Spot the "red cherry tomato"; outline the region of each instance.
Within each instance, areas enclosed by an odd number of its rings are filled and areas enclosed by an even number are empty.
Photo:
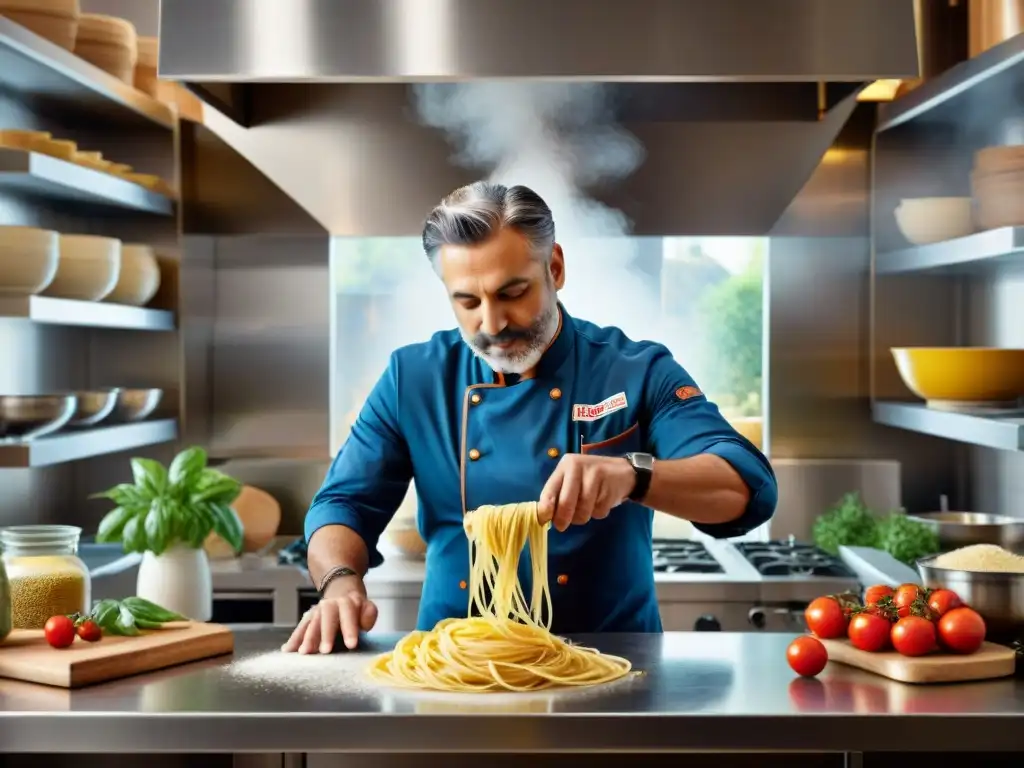
[[[888,645],[890,638],[890,622],[880,616],[869,613],[859,613],[852,618],[848,629],[848,636],[853,646],[863,651],[874,652],[880,651]]]
[[[812,636],[802,636],[791,642],[787,649],[787,661],[794,672],[804,677],[813,677],[819,674],[824,668],[828,660],[827,651],[821,642]]]
[[[937,645],[937,639],[935,625],[927,619],[919,616],[908,616],[898,620],[892,627],[890,635],[893,647],[902,655],[914,657],[924,655],[936,649]]]
[[[984,641],[986,633],[986,628],[984,620],[977,612],[967,607],[958,607],[949,611],[939,619],[938,626],[939,639],[944,646],[955,652],[966,654],[973,653],[979,649]]]
[[[894,590],[890,587],[886,585],[875,585],[867,588],[865,592],[864,603],[869,606],[876,604],[879,600],[886,597],[890,597],[894,594]]]
[[[76,634],[74,623],[68,616],[56,615],[48,619],[44,626],[44,635],[48,643],[55,648],[65,648],[70,646],[74,641]]]
[[[89,642],[95,642],[100,640],[102,636],[102,632],[97,624],[91,620],[86,620],[77,626],[77,635],[83,640]]]
[[[930,593],[928,600],[928,607],[933,613],[936,619],[941,617],[951,610],[963,606],[962,601],[956,593],[947,589],[938,589]]]
[[[831,597],[819,597],[810,603],[805,612],[805,618],[808,629],[820,638],[833,639],[842,637],[846,634],[847,626],[847,620],[842,607],[836,599]]]
[[[897,613],[900,618],[910,615],[913,604],[923,597],[922,589],[918,586],[913,584],[903,584],[896,589],[893,598],[894,603],[897,609]]]

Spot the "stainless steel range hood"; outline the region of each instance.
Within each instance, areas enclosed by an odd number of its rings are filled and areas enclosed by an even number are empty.
[[[584,81],[614,83],[617,120],[645,145],[646,162],[622,184],[586,191],[627,213],[639,234],[758,234],[768,230],[798,191],[855,108],[856,90],[873,80],[917,76],[914,0],[526,0],[161,0],[160,76],[183,81],[215,108],[207,124],[300,203],[333,234],[415,234],[424,211],[447,190],[488,170],[457,168],[448,160],[452,150],[439,132],[418,124],[409,99],[409,83],[490,80]]]

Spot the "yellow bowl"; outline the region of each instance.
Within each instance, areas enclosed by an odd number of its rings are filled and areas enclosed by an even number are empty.
[[[892,348],[892,353],[901,378],[912,392],[935,407],[962,405],[1002,405],[1014,402],[1024,395],[1024,349],[974,348],[918,348]]]

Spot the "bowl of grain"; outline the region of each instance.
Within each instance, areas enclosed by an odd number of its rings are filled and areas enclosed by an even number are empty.
[[[1024,557],[994,544],[975,544],[919,560],[917,566],[923,585],[931,589],[943,588],[952,590],[968,605],[975,609],[985,620],[988,630],[988,638],[992,640],[1017,640],[1024,629]]]

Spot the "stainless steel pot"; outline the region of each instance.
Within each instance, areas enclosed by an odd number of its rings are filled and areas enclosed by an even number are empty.
[[[976,572],[939,568],[934,565],[934,556],[917,561],[917,566],[923,586],[934,589],[943,588],[952,590],[968,605],[978,612],[986,622],[989,640],[1006,642],[1021,638],[1024,633],[1024,573],[994,572]]]
[[[938,535],[941,549],[947,551],[974,544],[994,544],[1014,552],[1021,552],[1024,548],[1024,520],[1004,516],[973,512],[939,511],[908,516],[932,527]]]

